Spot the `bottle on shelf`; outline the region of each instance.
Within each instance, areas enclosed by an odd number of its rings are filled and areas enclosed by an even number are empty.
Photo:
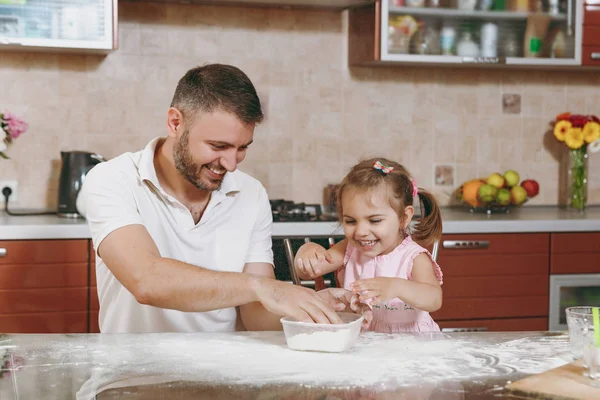
[[[455,27],[450,24],[445,24],[442,28],[440,38],[440,44],[442,55],[454,55],[455,53],[456,31]]]
[[[481,47],[481,57],[497,57],[498,30],[498,24],[491,22],[486,22],[481,27],[480,39]]]

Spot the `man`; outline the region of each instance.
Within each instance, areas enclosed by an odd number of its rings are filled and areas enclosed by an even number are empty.
[[[214,64],[191,69],[178,83],[167,117],[167,137],[153,139],[143,151],[125,154],[98,165],[89,172],[78,198],[78,209],[87,218],[98,258],[96,270],[100,310],[99,316],[101,332],[233,331],[236,327],[237,306],[244,326],[249,330],[280,330],[279,317],[286,315],[300,320],[324,323],[341,322],[334,310],[345,307],[333,297],[343,298],[346,293],[328,291],[319,293],[274,279],[271,243],[272,216],[266,191],[258,181],[237,169],[253,140],[254,128],[263,118],[260,102],[253,85],[245,74],[233,66]]]

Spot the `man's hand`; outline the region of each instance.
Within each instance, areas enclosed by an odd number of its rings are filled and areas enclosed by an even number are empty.
[[[352,307],[352,299],[356,296],[352,292],[342,288],[328,288],[317,292],[320,297],[337,311],[346,311],[350,310],[355,311]]]
[[[338,311],[342,311],[346,310],[363,315],[364,319],[362,325],[363,329],[368,328],[373,318],[372,309],[367,304],[360,302],[357,294],[342,288],[328,288],[318,292],[318,294]]]
[[[296,320],[305,322],[328,323],[342,323],[342,321],[335,311],[334,307],[313,290],[299,286],[267,278],[257,277],[255,282],[258,299],[265,309],[277,315],[293,317]]]
[[[306,276],[312,278],[318,277],[323,275],[323,271],[322,267],[333,262],[333,258],[329,251],[319,244],[312,242],[310,242],[303,245],[299,250],[295,258],[295,267],[300,276]]]
[[[379,304],[390,300],[397,297],[396,283],[399,278],[394,278],[381,277],[377,278],[364,279],[356,281],[351,284],[352,291],[359,295],[359,299],[361,302],[365,302],[369,304]]]

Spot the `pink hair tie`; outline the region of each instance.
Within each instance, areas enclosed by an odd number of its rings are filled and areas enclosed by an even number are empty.
[[[418,190],[416,180],[412,179],[411,178],[412,187],[413,185],[412,196],[414,197],[418,194]]]

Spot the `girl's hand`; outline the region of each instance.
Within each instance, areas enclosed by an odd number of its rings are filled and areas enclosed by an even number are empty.
[[[361,330],[366,331],[369,327],[373,319],[373,312],[371,306],[365,303],[359,301],[359,296],[355,293],[353,293],[351,298],[350,305],[351,310],[358,314],[363,315],[364,319],[362,323]]]
[[[361,302],[365,302],[369,304],[378,304],[386,302],[396,297],[398,297],[396,293],[397,281],[400,278],[394,278],[380,277],[376,278],[364,279],[356,281],[351,284],[351,288],[353,292],[359,295],[359,299]]]
[[[311,278],[319,277],[323,275],[323,266],[333,262],[333,258],[329,251],[317,243],[310,242],[303,245],[299,250],[295,258],[295,268],[301,277],[307,276]]]
[[[324,300],[333,307],[337,311],[351,311],[357,314],[363,315],[364,319],[362,323],[362,329],[365,330],[369,327],[372,321],[373,317],[372,309],[366,304],[360,302],[357,294],[342,288],[328,288],[317,292],[321,297]]]

